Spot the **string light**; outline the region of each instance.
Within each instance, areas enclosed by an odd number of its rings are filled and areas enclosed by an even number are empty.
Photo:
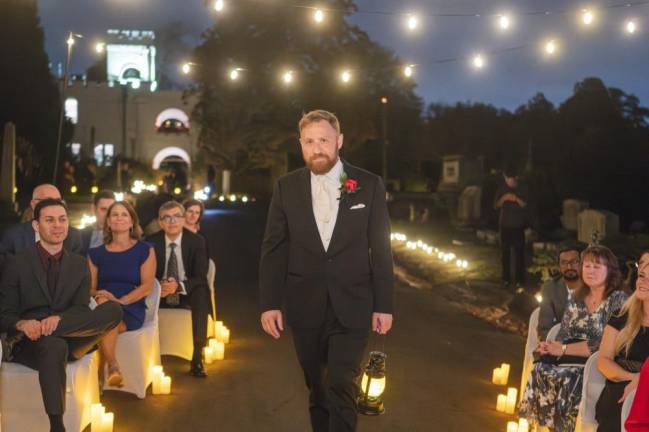
[[[190,73],[191,71],[191,64],[189,63],[184,63],[181,68],[182,73],[186,75]]]
[[[544,45],[544,50],[547,55],[552,56],[556,53],[557,49],[557,44],[555,40],[551,39],[551,40],[546,41]]]
[[[472,64],[475,69],[483,69],[485,65],[485,60],[483,56],[484,55],[478,54],[474,56],[472,60]]]
[[[319,24],[323,22],[325,17],[325,16],[324,12],[320,9],[316,9],[313,15],[313,18],[315,22]]]
[[[412,14],[408,14],[406,18],[406,22],[407,28],[411,31],[413,31],[417,29],[419,25],[419,20],[417,16]]]
[[[217,12],[221,12],[224,10],[225,4],[224,0],[216,0],[214,4],[214,10]]]
[[[586,26],[589,26],[593,24],[595,19],[595,15],[594,12],[588,9],[584,9],[581,14],[581,19],[582,23]]]
[[[626,33],[631,34],[635,34],[637,30],[637,23],[633,20],[628,20],[625,25],[625,29]]]
[[[67,40],[66,42],[68,46],[72,46],[75,43],[74,36],[71,34]]]
[[[511,20],[510,16],[506,14],[503,14],[499,16],[498,21],[498,25],[501,30],[505,31],[510,29],[511,25]]]

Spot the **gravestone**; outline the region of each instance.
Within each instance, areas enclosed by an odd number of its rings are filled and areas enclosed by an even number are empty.
[[[563,201],[563,211],[561,216],[561,220],[563,228],[570,231],[577,231],[578,227],[578,217],[579,213],[588,208],[589,204],[587,202],[574,199],[567,199]]]
[[[457,214],[457,219],[462,223],[470,223],[478,221],[481,216],[481,195],[482,190],[480,186],[469,186],[464,189],[459,198]]]
[[[619,216],[607,210],[602,210],[586,209],[579,213],[578,218],[578,240],[585,243],[590,244],[593,239],[593,234],[597,233],[599,241],[600,240],[619,234]]]

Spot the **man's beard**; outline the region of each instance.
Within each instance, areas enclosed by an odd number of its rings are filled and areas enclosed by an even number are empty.
[[[571,270],[565,271],[562,275],[565,280],[571,282],[577,281],[579,279],[579,275],[577,271]]]
[[[336,151],[335,157],[332,159],[328,156],[324,154],[320,154],[312,156],[309,160],[305,162],[310,171],[317,175],[327,174],[334,166],[337,163],[338,155]]]

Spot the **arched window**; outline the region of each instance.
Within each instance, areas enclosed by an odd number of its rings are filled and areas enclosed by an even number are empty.
[[[123,80],[140,80],[141,78],[141,74],[139,70],[135,68],[128,68],[123,72],[122,77]]]
[[[75,98],[67,98],[64,105],[65,111],[65,116],[74,124],[78,124],[78,100]]]
[[[170,108],[161,112],[157,117],[155,122],[155,126],[158,132],[163,133],[188,133],[190,127],[188,115],[182,110],[175,108]]]

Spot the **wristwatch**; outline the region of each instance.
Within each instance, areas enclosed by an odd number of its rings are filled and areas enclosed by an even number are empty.
[[[560,356],[558,357],[563,357],[565,355],[567,348],[567,344],[563,344],[562,347],[562,351]]]

